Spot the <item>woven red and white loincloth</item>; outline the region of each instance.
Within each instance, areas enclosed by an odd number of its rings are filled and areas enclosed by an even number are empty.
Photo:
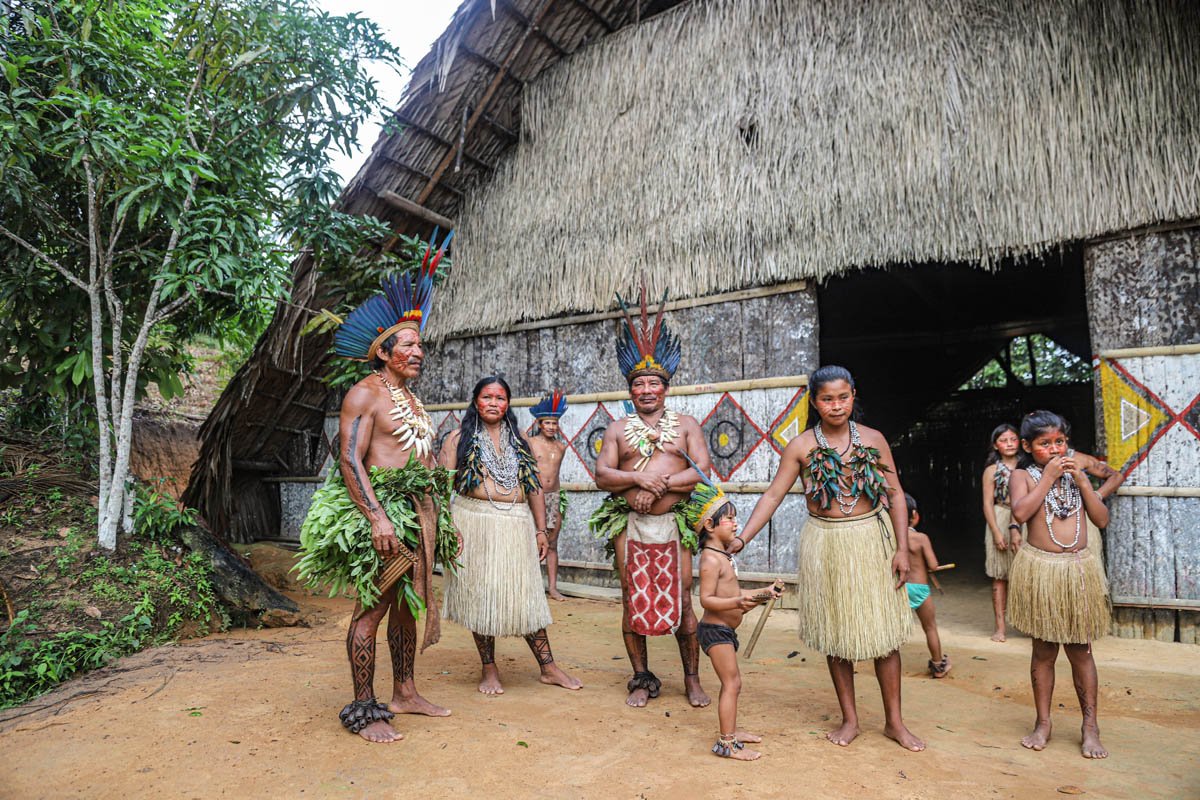
[[[682,578],[680,570],[678,532],[673,513],[651,516],[630,512],[625,543],[625,561],[631,629],[638,634],[656,636],[672,633],[679,627],[682,605]]]

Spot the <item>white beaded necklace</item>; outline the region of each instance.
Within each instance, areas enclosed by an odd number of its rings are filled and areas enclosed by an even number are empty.
[[[1051,541],[1065,550],[1069,550],[1077,545],[1080,539],[1082,524],[1082,495],[1071,473],[1063,473],[1056,485],[1052,485],[1046,495],[1043,503],[1045,519]],[[1073,514],[1075,515],[1075,533],[1073,541],[1068,544],[1061,542],[1055,537],[1052,525],[1053,518],[1066,519]],[[1043,476],[1042,469],[1034,464],[1025,469],[1034,480],[1035,484],[1040,482]]]

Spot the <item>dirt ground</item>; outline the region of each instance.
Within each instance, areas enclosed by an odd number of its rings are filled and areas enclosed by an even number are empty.
[[[1034,718],[1028,680],[1029,640],[1015,634],[1005,645],[990,642],[987,579],[960,574],[946,580],[947,595],[935,596],[943,639],[955,667],[946,679],[934,682],[924,671],[927,653],[918,626],[903,651],[905,720],[929,745],[925,753],[907,753],[882,735],[882,709],[869,663],[859,664],[857,692],[864,733],[847,749],[822,739],[838,713],[824,660],[796,640],[794,612],[775,611],[752,661],[744,661],[740,727],[764,734],[765,759],[737,764],[708,754],[717,728],[715,707],[692,710],[681,695],[681,671],[673,639],[650,640],[651,665],[664,681],[664,695],[640,711],[623,706],[627,669],[615,603],[575,599],[555,605],[551,639],[558,661],[586,684],[579,694],[541,685],[531,656],[522,640],[502,640],[496,649],[507,692],[489,699],[476,693],[477,660],[469,633],[446,623],[442,642],[417,659],[418,688],[429,698],[454,709],[450,718],[399,717],[405,740],[389,745],[370,745],[342,730],[335,714],[350,697],[342,634],[350,613],[349,601],[302,597],[313,627],[238,631],[141,653],[0,715],[0,797],[428,797],[706,798],[722,797],[1023,798],[1081,794],[1097,798],[1200,798],[1200,646],[1107,638],[1095,645],[1101,685],[1100,720],[1110,759],[1090,762],[1079,756],[1078,712],[1065,657],[1059,661],[1054,738],[1046,751],[1034,754],[1017,744]],[[718,684],[705,659],[701,677],[715,700]],[[384,654],[376,684],[383,695],[391,672]],[[742,626],[745,643],[758,611]]]

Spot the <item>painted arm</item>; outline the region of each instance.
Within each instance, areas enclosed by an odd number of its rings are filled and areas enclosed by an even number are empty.
[[[356,388],[349,392],[343,402],[339,422],[339,437],[344,446],[339,466],[349,496],[370,523],[372,545],[383,559],[390,558],[399,551],[399,543],[393,525],[383,510],[371,486],[365,460],[373,432],[373,420],[371,396],[368,390]]]
[[[896,470],[890,447],[881,433],[876,432],[877,444],[880,454],[879,462],[881,466],[886,465],[889,469],[883,473],[887,486],[890,501],[888,511],[892,521],[897,543],[896,551],[892,561],[892,570],[897,579],[896,588],[902,588],[906,582],[910,568],[910,559],[908,549],[908,521],[909,515],[905,498]]]
[[[1110,465],[1096,457],[1081,453],[1076,453],[1075,458],[1080,461],[1084,471],[1089,475],[1102,481],[1101,485],[1096,491],[1101,500],[1105,500],[1112,495],[1123,482],[1125,477],[1122,473],[1114,469]]]
[[[802,446],[800,442],[802,437],[797,436],[791,440],[785,448],[776,473],[767,489],[756,504],[748,520],[735,541],[741,543],[736,545],[735,553],[744,549],[745,544],[752,540],[769,521],[800,475]]]
[[[1072,472],[1081,494],[1084,510],[1093,523],[1100,528],[1105,528],[1109,522],[1109,512],[1097,490],[1093,489],[1091,484],[1082,468],[1077,467]]]

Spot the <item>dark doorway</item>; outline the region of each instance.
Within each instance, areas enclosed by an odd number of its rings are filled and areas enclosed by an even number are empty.
[[[1018,424],[1021,415],[1039,407],[1061,412],[1073,425],[1073,442],[1079,451],[1094,452],[1094,412],[1081,248],[1073,247],[1040,259],[1004,263],[991,272],[968,264],[922,264],[866,270],[828,280],[818,291],[822,363],[845,365],[855,375],[864,422],[883,431],[891,444],[903,485],[920,503],[923,530],[931,534],[940,559],[982,574],[984,553],[980,479],[992,429],[1003,421]]]

